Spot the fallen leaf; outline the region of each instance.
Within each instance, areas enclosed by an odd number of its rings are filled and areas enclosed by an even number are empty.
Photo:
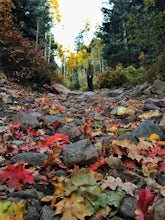
[[[55,214],[62,214],[62,216],[61,220],[63,219],[64,220],[72,219],[79,220],[85,220],[85,216],[91,216],[92,214],[90,210],[86,205],[84,202],[83,198],[80,196],[75,195],[75,193],[74,193],[70,196],[72,197],[65,197],[59,202],[55,205],[56,209]]]
[[[164,197],[165,197],[165,186],[161,186],[159,189],[160,194]]]
[[[94,215],[90,217],[90,220],[101,220],[102,218],[106,218],[106,217],[109,213],[111,210],[112,209],[108,206],[107,206],[103,208],[100,208]]]
[[[151,141],[155,140],[159,140],[159,135],[158,135],[154,133],[150,135],[148,139]]]
[[[108,200],[107,202],[108,204],[111,208],[111,210],[108,216],[111,217],[115,215],[118,211],[121,203],[125,195],[124,191],[119,187],[116,191],[107,191],[107,198],[108,196],[107,200]]]
[[[74,118],[72,118],[64,117],[63,120],[68,123],[70,123],[74,121]]]
[[[133,115],[135,112],[135,110],[128,107],[119,106],[118,108],[117,106],[117,115],[120,115],[118,116],[123,115]]]
[[[161,146],[165,146],[165,141],[158,141],[157,144]]]
[[[164,161],[160,163],[159,166],[159,172],[161,172],[165,173],[165,161]]]
[[[141,189],[139,192],[139,197],[137,203],[137,208],[135,212],[136,216],[135,219],[138,220],[145,220],[145,216],[147,215],[149,206],[154,199],[154,195],[151,193],[150,188],[145,188],[147,189]]]
[[[101,160],[95,163],[90,165],[89,168],[89,169],[94,171],[95,170],[96,170],[103,165],[106,164],[106,160],[105,159],[101,159]]]
[[[101,188],[104,189],[109,188],[113,190],[116,190],[119,185],[120,187],[123,183],[122,179],[118,177],[116,178],[115,178],[112,176],[108,176],[107,179],[105,179],[102,183]]]
[[[22,200],[19,202],[3,201],[4,202],[0,201],[0,219],[3,220],[22,220],[24,219],[23,216],[26,212],[26,202]]]
[[[0,182],[2,183],[7,182],[7,183],[10,188],[14,188],[18,190],[21,190],[22,187],[21,186],[22,182],[23,184],[27,183],[31,184],[34,183],[34,179],[33,175],[32,175],[30,170],[26,169],[24,169],[24,163],[21,163],[15,166],[12,164],[8,164],[6,170],[1,171],[0,174]]]
[[[154,112],[154,110],[150,110],[150,111],[145,112],[139,115],[138,117],[142,119],[149,119],[153,117],[159,116],[161,114],[159,112],[155,110]]]
[[[66,135],[58,133],[55,133],[54,135],[46,137],[42,144],[42,146],[47,146],[45,147],[50,146],[54,146],[56,143],[56,146],[61,147],[62,147],[66,144],[68,143],[69,139],[70,138]]]
[[[136,162],[137,161],[130,159],[132,158],[128,158],[124,159],[123,163],[125,167],[130,168],[128,169],[133,169],[137,167]]]
[[[132,196],[134,195],[134,193],[133,195],[134,191],[137,187],[136,185],[130,182],[125,182],[123,183],[122,179],[118,177],[116,178],[115,178],[112,176],[108,176],[106,180],[103,181],[101,186],[103,190],[104,189],[109,188],[113,190],[115,190],[119,187],[123,190],[128,194]]]

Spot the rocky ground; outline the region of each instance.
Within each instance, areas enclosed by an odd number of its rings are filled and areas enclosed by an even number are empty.
[[[0,199],[4,204],[6,201],[17,202],[23,201],[26,207],[22,218],[14,218],[29,220],[87,219],[94,220],[101,219],[124,220],[135,219],[165,220],[165,214],[165,139],[165,82],[157,80],[151,85],[146,84],[138,86],[134,88],[120,88],[113,90],[102,90],[91,92],[70,91],[61,85],[55,84],[42,93],[34,91],[33,92],[20,86],[1,80],[0,87],[0,165],[1,172],[0,179],[1,183],[0,190]],[[67,202],[63,204],[65,210],[55,205],[64,198],[59,198],[55,190],[61,190],[59,186],[61,179],[65,177],[69,179],[74,170],[78,170],[84,168],[96,173],[101,185],[101,189],[107,193],[108,197],[108,203],[103,207],[99,206],[98,211],[92,215],[84,214],[79,217],[69,208],[72,213],[71,217],[66,213],[66,208]],[[142,218],[138,218],[137,212],[139,193],[140,189],[149,189],[154,197],[147,208],[148,213]],[[10,175],[6,171],[9,164],[16,169],[21,164],[33,174],[34,180],[26,180]],[[120,187],[124,193],[119,200],[111,199],[112,194],[117,192]],[[147,198],[143,197],[143,206]],[[0,212],[0,220],[3,219]],[[7,216],[6,219],[12,219]]]

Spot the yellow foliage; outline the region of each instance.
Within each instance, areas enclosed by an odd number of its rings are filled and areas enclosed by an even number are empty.
[[[57,0],[50,0],[50,12],[55,19],[59,22],[61,21],[61,16],[59,8],[59,1]]]
[[[156,134],[154,133],[150,135],[149,138],[150,141],[157,140],[159,140],[159,136]]]
[[[24,215],[26,211],[25,204],[26,206],[26,202],[22,200],[23,201],[17,202],[19,203],[13,202],[8,201],[0,202],[0,219],[7,220],[12,220],[10,219],[19,220],[23,220],[23,215]]]
[[[2,39],[6,37],[4,36],[7,36],[12,20],[12,11],[15,7],[13,3],[11,2],[13,1],[7,0],[1,0],[0,3],[0,37],[1,35],[0,40],[0,42],[4,40]]]
[[[85,220],[85,216],[91,216],[92,214],[90,210],[86,205],[86,204],[83,199],[83,197],[79,196],[78,196],[74,193],[70,196],[72,197],[64,197],[64,199],[57,203],[56,206],[56,214],[63,214],[62,218],[61,219],[65,220],[72,219],[79,220],[77,219],[84,220]]]

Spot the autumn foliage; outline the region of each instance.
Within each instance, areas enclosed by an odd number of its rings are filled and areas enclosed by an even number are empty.
[[[31,171],[24,168],[24,164],[22,163],[19,164],[15,166],[9,163],[6,169],[6,170],[0,172],[0,182],[2,183],[7,182],[7,185],[11,188],[18,189],[16,190],[21,190],[22,186],[22,184],[26,184],[27,183],[32,184],[34,182],[34,178],[32,174],[31,175]]]
[[[0,3],[0,43],[2,43],[6,40],[5,39],[8,35],[11,27],[12,21],[12,8],[13,10],[15,6],[14,5],[12,2],[13,1],[7,0],[1,0]]]

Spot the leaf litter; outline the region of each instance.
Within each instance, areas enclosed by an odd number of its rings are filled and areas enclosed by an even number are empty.
[[[72,169],[68,169],[62,162],[61,157],[62,148],[69,143],[69,138],[67,135],[55,132],[51,135],[47,135],[44,126],[37,129],[26,128],[26,131],[21,130],[20,124],[8,124],[7,128],[1,133],[0,146],[1,155],[0,160],[1,171],[0,172],[0,183],[10,189],[19,191],[23,188],[35,184],[36,178],[40,177],[40,183],[49,184],[54,187],[54,194],[50,195],[44,195],[40,200],[45,203],[51,203],[51,207],[58,216],[63,220],[67,219],[84,220],[88,217],[91,220],[111,217],[118,213],[123,198],[127,195],[133,196],[138,196],[137,203],[137,208],[135,212],[135,219],[142,220],[152,211],[152,203],[155,197],[151,192],[151,185],[154,192],[165,198],[165,189],[152,178],[152,173],[165,173],[165,165],[164,160],[165,156],[164,141],[160,140],[157,134],[151,134],[148,138],[144,137],[138,139],[138,143],[131,143],[128,139],[120,140],[115,139],[122,132],[126,133],[139,124],[141,119],[148,119],[157,116],[157,112],[150,111],[138,116],[138,121],[130,122],[129,124],[119,123],[107,118],[106,108],[103,103],[117,107],[116,101],[104,102],[95,99],[95,104],[94,108],[84,102],[78,107],[85,105],[86,107],[83,117],[85,123],[78,126],[84,133],[84,137],[89,139],[97,145],[97,138],[103,136],[106,132],[111,134],[113,139],[110,145],[105,147],[104,152],[98,161],[92,164],[82,168],[78,166]],[[33,98],[34,102],[33,106],[28,103],[24,105],[9,106],[9,110],[18,111],[22,110],[27,111],[32,108],[35,112],[39,108],[45,109],[48,115],[55,115],[59,113],[66,113],[67,109],[65,105],[66,99],[56,95],[43,94],[43,96],[35,94],[29,91],[25,91],[26,98]],[[23,219],[23,215],[27,212],[25,208],[26,201],[14,202],[5,201],[9,193],[6,194],[0,203],[0,219],[19,219]],[[48,157],[39,168],[22,162],[18,164],[8,164],[8,158],[25,151],[46,153]],[[126,115],[133,116],[138,108],[142,109],[143,105],[140,101],[133,101],[129,99],[127,107],[118,106],[117,116],[121,117]],[[63,117],[64,123],[71,123],[75,121],[75,117],[73,113],[67,112],[70,114]],[[63,169],[68,175],[54,176],[54,170]],[[96,122],[93,117],[87,116],[92,113],[96,114],[99,119],[105,117],[104,123],[102,120]],[[24,98],[21,91],[15,87],[15,96]],[[143,182],[142,189],[136,182],[135,177]],[[130,181],[127,176],[121,175],[123,169],[126,173],[130,175]],[[112,176],[114,168],[118,173],[117,177]],[[7,119],[3,117],[4,123],[7,123]],[[97,148],[103,150],[102,144]],[[60,125],[54,124],[54,129]]]

